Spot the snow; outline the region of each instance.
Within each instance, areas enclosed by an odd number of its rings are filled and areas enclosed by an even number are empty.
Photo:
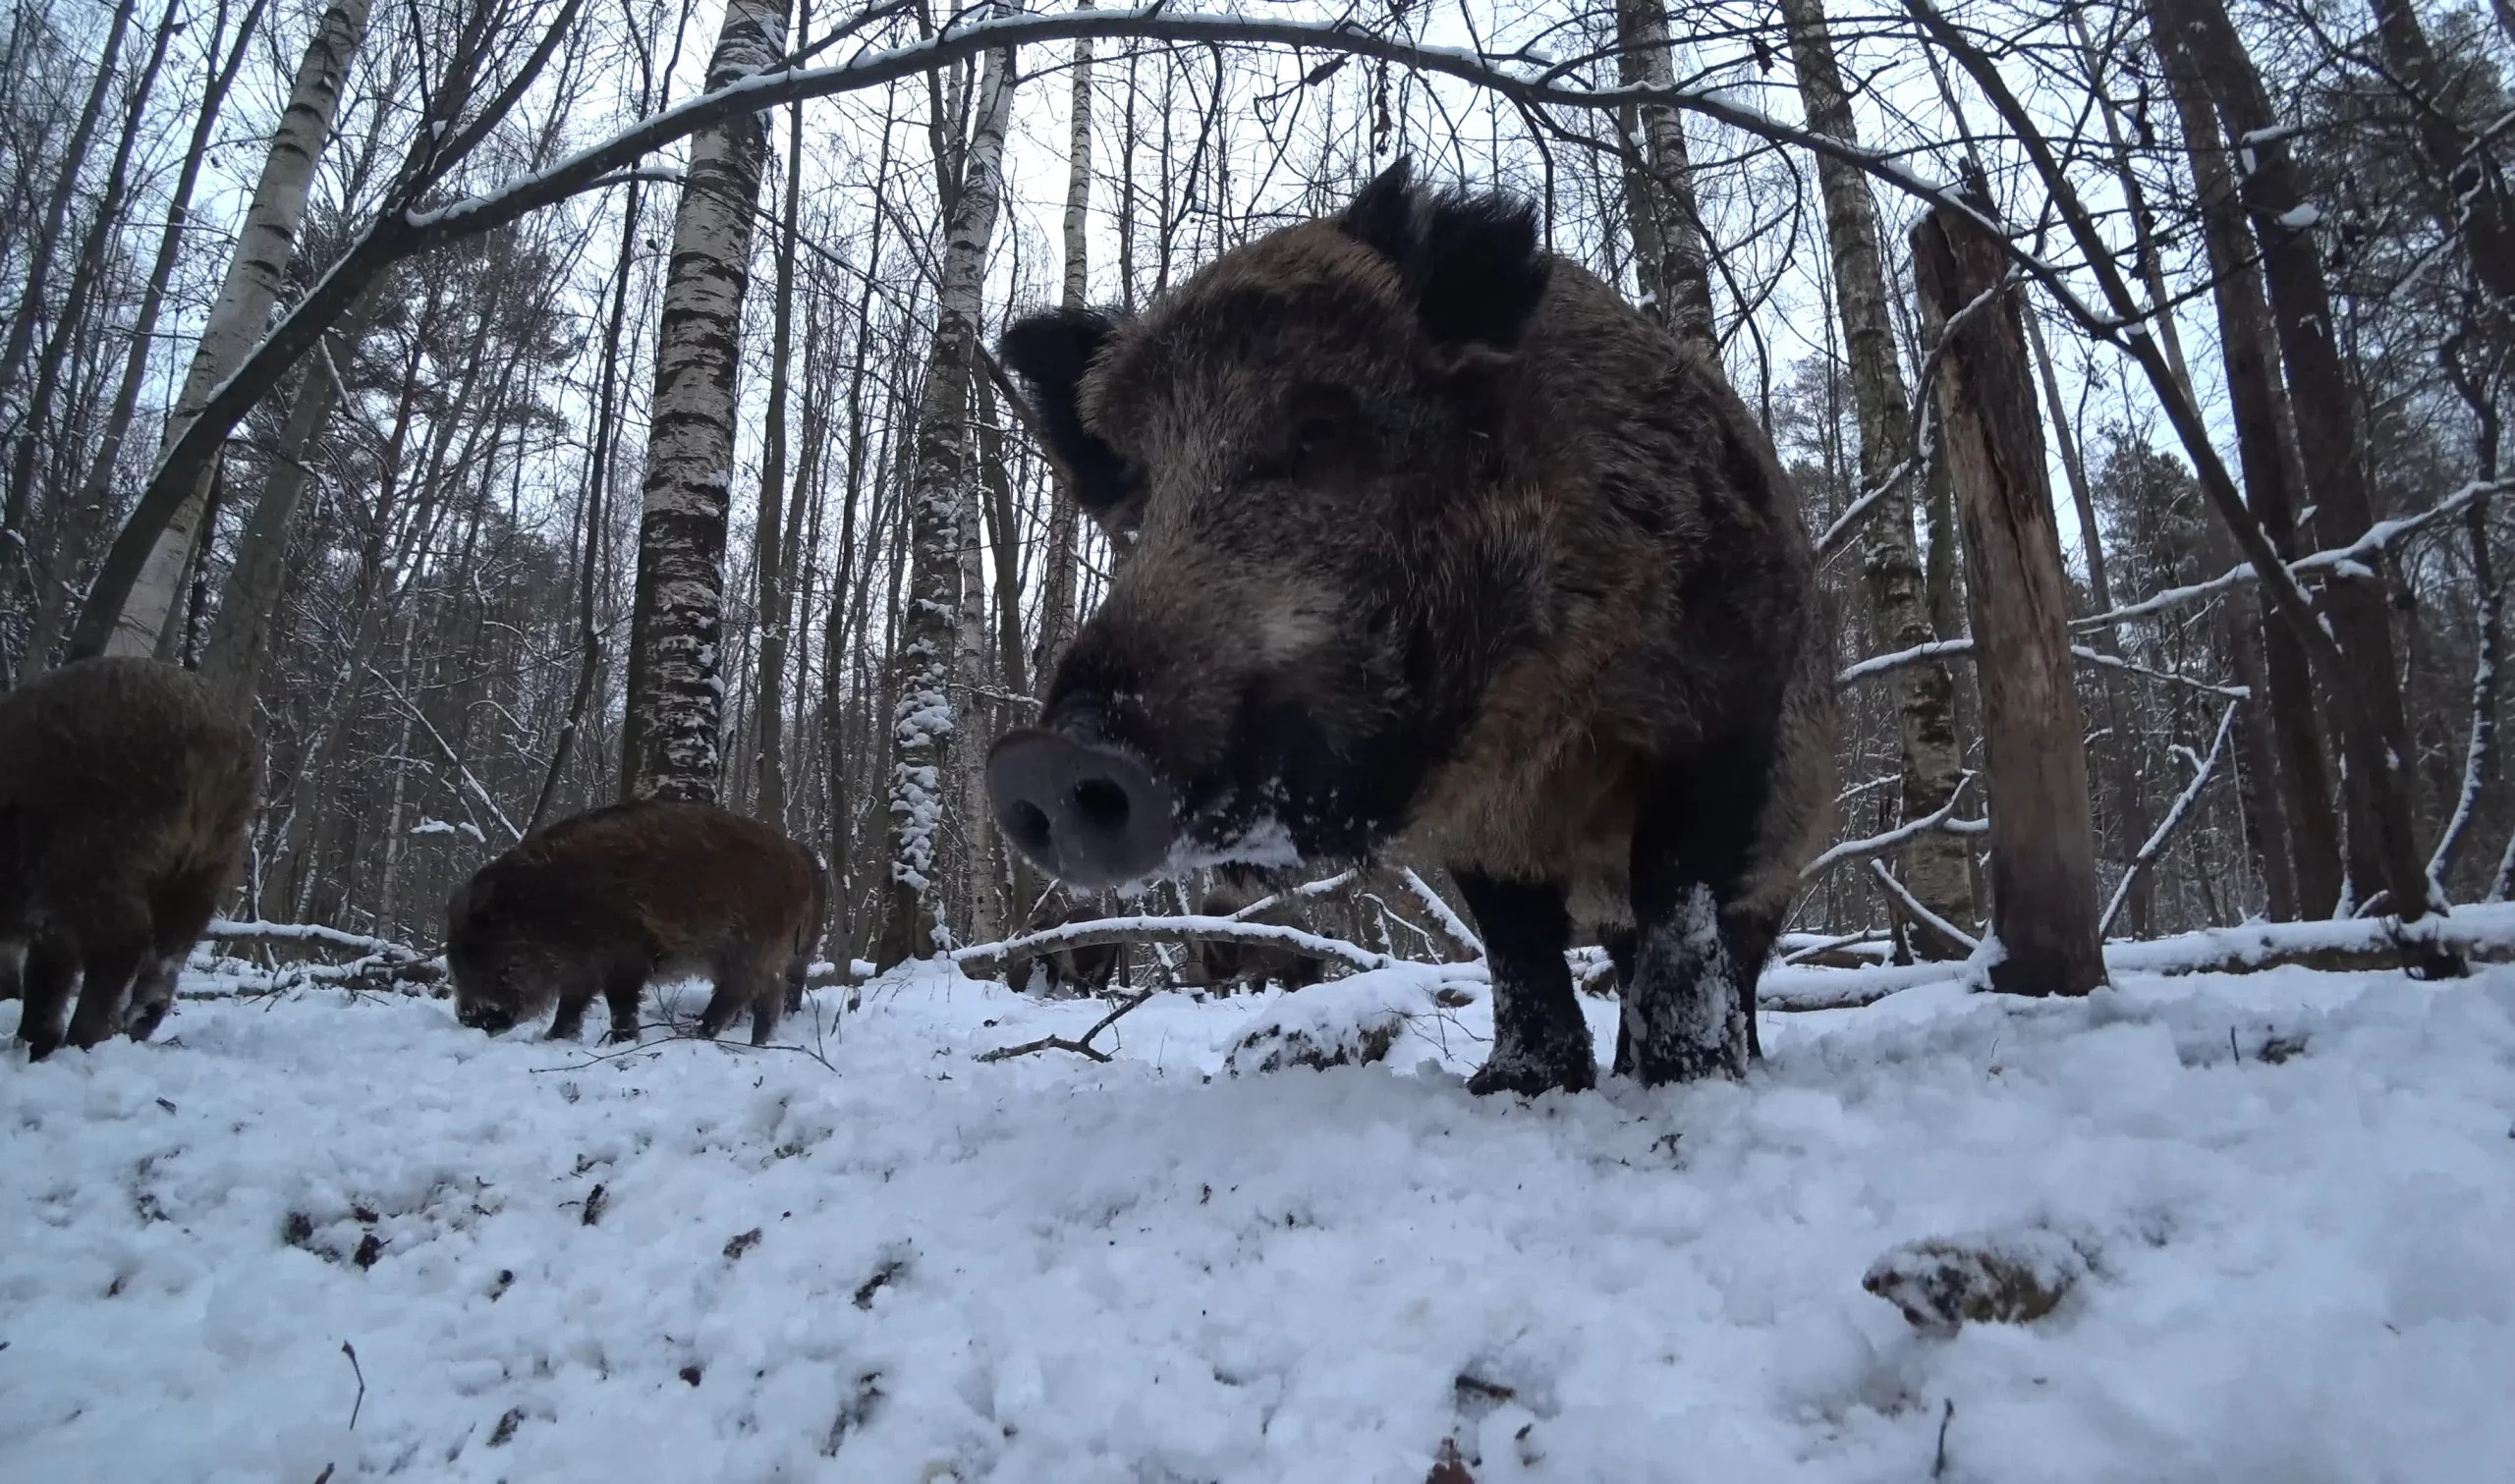
[[[1864,1009],[1764,1017],[1765,1061],[1745,1083],[1479,1100],[1463,1090],[1487,1025],[1481,985],[1425,969],[1384,969],[1286,999],[1155,998],[1102,1034],[1108,1064],[1057,1052],[980,1065],[978,1052],[1091,1025],[1103,1002],[1036,1002],[927,964],[871,983],[851,1015],[827,992],[766,1052],[649,1036],[629,1054],[460,1030],[444,1001],[311,990],[261,1000],[185,1000],[158,1042],[1,1065],[0,1478],[356,1480],[1424,1481],[1447,1443],[1479,1480],[1913,1481],[1930,1477],[1943,1423],[1947,1480],[2497,1481],[2515,1475],[2515,968],[2437,985],[2380,973],[2117,974],[2117,987],[2079,1002],[2013,1001],[1928,982]],[[2004,1258],[2071,1281],[2048,1315],[1929,1335],[1862,1286],[1882,1257]],[[1319,1037],[1397,1020],[1378,1063],[1231,1074],[1226,1058],[1268,1024]],[[1584,999],[1602,1056],[1612,1047],[1613,1002]],[[648,1001],[651,1021],[697,1011],[691,988]],[[2503,924],[2488,911],[2457,911],[2457,932]]]

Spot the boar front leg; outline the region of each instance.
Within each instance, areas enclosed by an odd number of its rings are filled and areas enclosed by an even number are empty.
[[[34,934],[24,952],[20,966],[23,1003],[18,1038],[28,1044],[29,1061],[41,1061],[60,1046],[63,1040],[62,1023],[80,967],[75,945],[53,928]]]
[[[613,1043],[630,1043],[640,1040],[641,1026],[640,1017],[642,998],[647,975],[643,967],[634,966],[613,967],[606,974],[603,991],[610,1017],[610,1026],[606,1038]]]
[[[1554,1087],[1578,1092],[1594,1085],[1595,1068],[1592,1039],[1573,989],[1565,955],[1570,930],[1564,890],[1559,884],[1498,881],[1467,870],[1453,874],[1485,943],[1492,995],[1494,1033],[1489,1059],[1468,1082],[1477,1095],[1504,1090],[1533,1096]]]
[[[1753,858],[1770,750],[1734,745],[1715,749],[1689,779],[1668,786],[1648,801],[1637,823],[1632,855],[1632,902],[1636,926],[1623,991],[1622,1023],[1616,1069],[1649,1085],[1721,1073],[1743,1077],[1753,1053],[1756,983],[1779,923],[1738,900]]]

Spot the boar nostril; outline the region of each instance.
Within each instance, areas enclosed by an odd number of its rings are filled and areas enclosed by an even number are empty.
[[[1110,830],[1122,829],[1126,823],[1130,807],[1127,794],[1121,786],[1107,778],[1090,778],[1077,783],[1073,790],[1076,805],[1088,822],[1096,828]]]
[[[1006,807],[1005,827],[1018,847],[1027,852],[1037,853],[1048,850],[1051,828],[1048,815],[1035,804],[1026,799],[1016,799]]]

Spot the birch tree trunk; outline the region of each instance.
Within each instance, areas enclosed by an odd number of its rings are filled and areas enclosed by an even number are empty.
[[[1079,560],[1080,509],[1063,470],[1052,471],[1052,493],[1046,556],[1043,561],[1039,635],[1031,670],[1043,695],[1076,627],[1076,568]],[[1073,65],[1067,190],[1062,225],[1063,260],[1061,305],[1068,310],[1082,310],[1088,294],[1088,220],[1091,164],[1092,83],[1093,47],[1090,37],[1076,42]],[[1078,9],[1090,9],[1090,0],[1081,0]]]
[[[1864,578],[1872,607],[1874,640],[1881,650],[1899,650],[1928,642],[1935,636],[1924,595],[1924,576],[1914,537],[1915,431],[1898,359],[1872,199],[1863,175],[1828,155],[1816,159],[1838,302],[1860,429],[1863,490],[1884,490],[1863,532]],[[1903,666],[1894,676],[1904,818],[1921,819],[1944,807],[1961,779],[1962,757],[1955,725],[1953,677],[1942,662]],[[1857,132],[1833,52],[1820,0],[1785,0],[1784,8],[1810,129],[1856,146]],[[1903,850],[1901,881],[1924,907],[1947,922],[1964,925],[1977,919],[1966,842],[1957,835],[1932,830]],[[1915,920],[1914,939],[1934,957],[1962,957],[1965,948]]]
[[[155,329],[181,247],[191,203],[217,121],[266,7],[266,0],[252,0],[218,69],[204,83],[192,134],[172,194],[150,272],[134,319],[116,398],[95,446],[77,499],[83,508],[97,509],[104,507],[125,437],[132,423],[155,339]],[[210,46],[212,54],[225,36],[226,8],[222,3]]]
[[[1699,349],[1715,367],[1719,366],[1707,258],[1681,116],[1671,107],[1647,103],[1638,109],[1642,139],[1628,141],[1628,150],[1645,150],[1646,180],[1629,186],[1642,283],[1653,318]],[[1668,22],[1663,0],[1616,0],[1620,78],[1627,85],[1673,86]]]
[[[288,104],[274,135],[234,255],[203,331],[164,437],[170,445],[190,424],[210,393],[265,332],[304,215],[312,176],[327,141],[348,71],[367,27],[368,0],[332,0],[319,19],[296,76]],[[105,646],[108,653],[154,654],[179,635],[178,598],[196,546],[201,537],[210,480],[207,470],[155,539]]]
[[[695,136],[678,211],[660,319],[640,530],[623,745],[622,797],[715,800],[722,770],[722,608],[729,488],[733,462],[736,367],[767,128],[755,113]],[[704,84],[712,91],[777,61],[786,47],[784,0],[729,0]]]
[[[984,265],[999,208],[1001,156],[1013,85],[1013,53],[1005,48],[985,53],[956,189],[946,203],[946,246],[938,283],[936,330],[930,345],[915,436],[914,467],[907,498],[911,569],[897,661],[900,678],[892,718],[896,750],[889,796],[889,876],[875,962],[883,969],[935,947],[938,848],[947,793],[944,776],[961,723],[954,692],[970,677],[955,673],[963,579],[961,553],[976,540],[977,493],[970,456],[971,369],[976,354]]]
[[[1926,323],[1948,339],[1934,392],[1964,534],[1969,598],[1983,702],[1990,834],[1991,927],[2002,953],[1988,970],[1992,989],[2032,995],[2082,994],[2104,981],[2084,740],[2067,632],[2069,603],[2015,290],[2006,290],[1991,310],[1950,330],[1948,320],[1999,281],[2007,269],[1999,244],[1972,220],[1942,205],[1914,227],[1914,264]]]

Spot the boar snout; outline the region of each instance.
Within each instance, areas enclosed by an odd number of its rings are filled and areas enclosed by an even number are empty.
[[[1009,732],[991,748],[986,778],[997,823],[1011,841],[1037,865],[1064,882],[1089,890],[1143,878],[1163,864],[1175,836],[1173,793],[1140,761],[1125,751],[1036,728]]]
[[[458,1020],[464,1027],[497,1035],[512,1029],[518,1021],[518,1016],[502,1007],[482,1002],[458,1008]]]

